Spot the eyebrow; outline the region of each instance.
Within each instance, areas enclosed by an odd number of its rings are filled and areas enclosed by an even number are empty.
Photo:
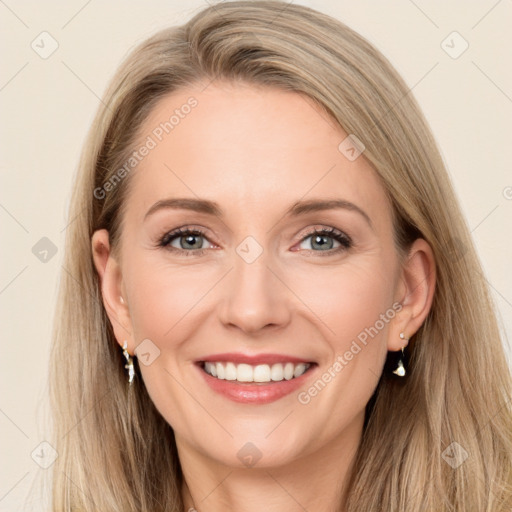
[[[330,199],[328,200],[315,200],[299,201],[293,204],[285,213],[283,217],[289,216],[295,217],[312,212],[324,211],[334,209],[343,209],[359,213],[373,229],[373,224],[368,214],[357,205],[348,201],[341,199]],[[150,207],[145,215],[144,220],[157,211],[163,209],[184,209],[206,214],[213,215],[223,219],[223,213],[221,208],[216,202],[204,199],[184,198],[169,198],[158,201]]]

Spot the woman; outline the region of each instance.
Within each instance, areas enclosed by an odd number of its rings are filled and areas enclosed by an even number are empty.
[[[161,31],[135,49],[117,72],[89,133],[73,195],[65,258],[52,355],[52,397],[55,414],[54,510],[114,511],[257,510],[374,511],[509,511],[512,506],[512,428],[510,377],[486,284],[436,144],[412,95],[386,59],[365,40],[338,21],[305,7],[265,1],[221,3],[203,10],[184,26]]]

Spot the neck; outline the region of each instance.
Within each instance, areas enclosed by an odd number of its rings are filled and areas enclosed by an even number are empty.
[[[258,512],[262,510],[271,512],[315,510],[317,512],[337,512],[344,510],[343,505],[346,498],[346,485],[351,473],[356,453],[361,437],[362,423],[358,422],[350,432],[346,432],[317,451],[278,467],[260,467],[256,466],[249,468],[232,467],[215,462],[196,452],[193,454],[188,450],[179,455],[184,477],[182,492],[186,511],[209,512],[227,512],[231,511]]]

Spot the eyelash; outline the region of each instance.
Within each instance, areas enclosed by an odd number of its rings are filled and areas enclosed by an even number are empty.
[[[164,248],[170,251],[178,254],[182,254],[186,256],[201,256],[209,249],[198,249],[186,250],[173,247],[169,245],[176,237],[187,235],[191,235],[200,236],[208,240],[205,233],[201,230],[196,228],[192,229],[188,228],[179,228],[165,234],[158,240],[158,247]],[[340,243],[340,247],[323,251],[317,251],[310,249],[305,251],[317,253],[321,256],[331,256],[350,249],[353,245],[351,238],[342,232],[334,228],[325,228],[323,229],[314,229],[307,233],[300,241],[301,243],[308,238],[314,235],[326,236],[335,240]]]

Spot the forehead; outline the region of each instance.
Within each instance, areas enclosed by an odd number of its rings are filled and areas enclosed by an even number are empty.
[[[227,211],[231,209],[237,215],[243,210],[256,215],[277,214],[293,202],[308,198],[345,199],[364,206],[370,215],[383,222],[390,221],[390,209],[385,192],[376,173],[363,155],[352,161],[338,148],[349,135],[304,95],[274,88],[221,82],[211,84],[204,90],[198,86],[175,92],[160,100],[141,127],[138,147],[148,146],[131,176],[128,210],[139,217],[156,201],[169,197],[199,197],[216,201]]]

